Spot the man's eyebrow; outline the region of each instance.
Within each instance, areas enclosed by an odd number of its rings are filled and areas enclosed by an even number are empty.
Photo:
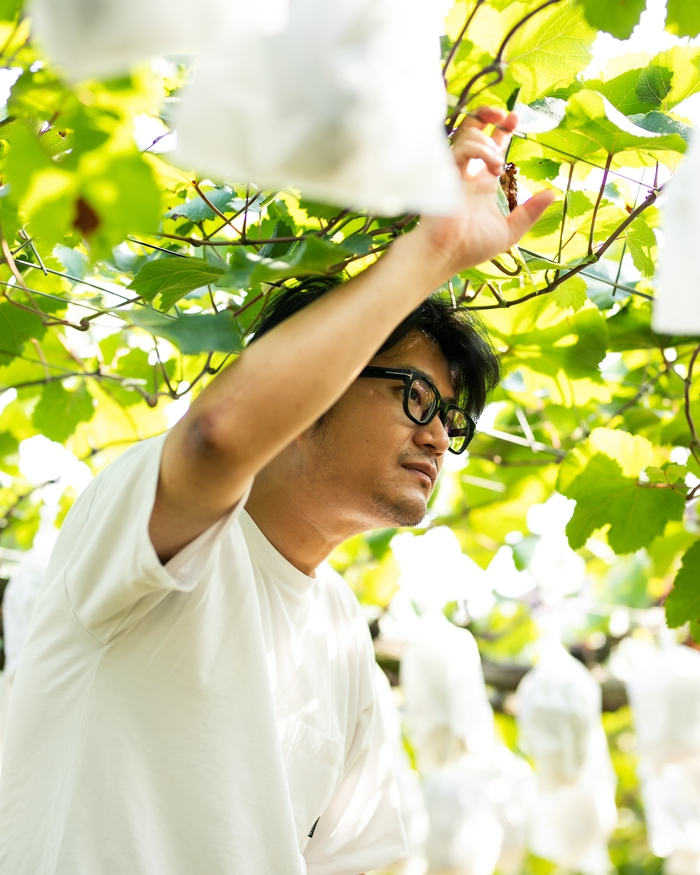
[[[435,377],[419,368],[417,368],[409,364],[405,366],[398,366],[402,369],[411,371],[420,377],[425,379],[437,387],[437,382]],[[451,404],[457,404],[457,400],[453,394],[446,396],[442,396],[442,392],[441,395],[443,400]]]

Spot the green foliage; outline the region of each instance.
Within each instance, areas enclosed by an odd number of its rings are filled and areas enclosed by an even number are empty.
[[[631,223],[627,231],[627,243],[635,266],[644,277],[652,277],[655,271],[655,262],[653,256],[653,251],[656,245],[656,239],[653,231],[647,224],[641,215]]]
[[[24,344],[34,338],[41,338],[46,331],[40,315],[33,313],[28,310],[14,307],[8,302],[1,302],[0,307],[0,365],[8,363],[10,359],[17,355],[21,354]]]
[[[600,452],[592,458],[586,467],[563,492],[577,502],[573,517],[567,527],[567,535],[572,548],[584,547],[589,536],[597,529],[606,525],[610,526],[607,536],[610,546],[619,554],[629,553],[645,547],[662,534],[668,521],[681,518],[684,504],[684,497],[670,490],[661,490],[657,497],[653,490],[631,478],[623,476],[620,464]]]
[[[556,145],[560,142],[569,152],[573,149],[584,157],[592,157],[596,155],[613,155],[628,150],[652,152],[671,150],[685,152],[686,142],[676,131],[660,132],[645,129],[640,123],[644,119],[635,119],[636,123],[619,111],[602,94],[586,89],[572,95],[567,102],[566,113],[561,129],[547,135],[542,141]]]
[[[595,32],[586,21],[580,8],[572,3],[563,3],[552,8],[543,16],[533,16],[517,32],[508,45],[504,57],[521,89],[519,96],[520,101],[528,104],[569,82],[587,66],[592,56],[591,47]],[[504,18],[522,17],[522,9],[513,4],[510,8],[506,8]]]
[[[579,274],[566,281],[554,291],[553,298],[557,306],[563,310],[570,308],[576,312],[582,308],[587,300],[586,287],[586,282]]]
[[[32,422],[36,429],[52,440],[60,442],[66,441],[73,433],[80,422],[86,422],[90,420],[94,412],[93,399],[84,384],[71,391],[66,390],[60,382],[54,382],[45,384],[42,390],[41,395],[32,415]]]
[[[127,316],[130,323],[156,336],[164,338],[186,354],[194,355],[200,352],[240,352],[242,345],[241,336],[233,315],[227,311],[214,315],[198,314],[185,314],[175,318],[164,316],[148,308],[130,310]]]
[[[697,5],[686,0],[667,0],[667,11],[666,30],[680,37],[697,37],[700,32],[700,9]]]
[[[202,259],[190,258],[167,257],[147,262],[136,275],[128,288],[147,301],[152,302],[156,296],[160,295],[160,309],[166,311],[187,294],[210,283],[216,283],[226,271],[226,267],[208,263]]]
[[[666,615],[669,626],[674,627],[682,626],[691,619],[690,631],[695,640],[700,640],[700,569],[700,541],[696,541],[683,556],[681,567],[675,579],[673,588],[666,601]]]
[[[588,22],[595,28],[605,31],[622,40],[628,39],[631,35],[634,28],[639,21],[641,14],[646,7],[646,0],[581,0]]]

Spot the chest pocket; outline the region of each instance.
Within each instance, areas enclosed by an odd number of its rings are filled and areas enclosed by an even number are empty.
[[[286,771],[294,814],[300,851],[304,850],[317,820],[323,813],[330,801],[339,783],[343,758],[343,747],[338,743],[303,723],[298,723],[294,730],[286,761]]]

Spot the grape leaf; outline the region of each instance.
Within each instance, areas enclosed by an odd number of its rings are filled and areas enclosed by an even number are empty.
[[[696,640],[700,640],[700,628],[697,623],[700,618],[700,587],[698,583],[700,579],[700,541],[696,541],[683,556],[682,564],[675,578],[673,587],[665,602],[666,619],[669,627],[673,628],[681,626],[690,621],[691,633]]]
[[[79,279],[83,279],[88,276],[90,268],[90,261],[89,257],[79,250],[74,248],[70,248],[62,244],[58,244],[53,251],[54,256],[58,259],[68,274]]]
[[[685,151],[685,142],[674,132],[668,133],[649,130],[639,124],[635,124],[613,107],[608,100],[601,95],[589,90],[584,90],[572,96],[567,103],[567,112],[564,123],[567,128],[587,135],[598,142],[608,154],[614,154],[627,149],[667,149]]]
[[[306,211],[307,215],[312,218],[319,218],[325,220],[330,220],[336,217],[342,210],[337,206],[325,204],[309,200],[302,199],[299,204],[300,208]]]
[[[226,271],[226,265],[213,265],[202,259],[166,256],[149,262],[142,267],[130,284],[129,289],[150,302],[160,293],[161,297],[160,308],[165,311],[190,292],[220,279]]]
[[[700,6],[690,0],[667,0],[667,15],[665,29],[678,37],[697,37],[700,33]]]
[[[22,5],[22,0],[0,0],[0,20],[5,21],[14,21],[18,11]]]
[[[637,96],[642,103],[649,104],[659,107],[668,96],[672,88],[673,72],[666,67],[655,64],[651,64],[641,71],[635,90]]]
[[[523,133],[533,134],[546,132],[557,127],[563,118],[566,110],[566,101],[558,98],[545,98],[534,101],[530,106],[517,102],[513,111],[517,113],[519,118],[518,130]]]
[[[111,258],[112,247],[124,241],[129,234],[150,232],[157,228],[161,218],[161,192],[150,166],[142,155],[134,150],[112,155],[108,153],[108,159],[93,163],[86,160],[80,164],[80,194],[92,207],[100,219],[100,224],[91,239],[91,251],[94,257]]]
[[[585,280],[581,277],[577,275],[566,281],[553,292],[553,298],[557,306],[562,310],[570,308],[576,312],[582,308],[586,302],[587,298],[587,288]]]
[[[66,390],[60,382],[56,381],[45,385],[32,415],[32,424],[52,441],[63,442],[73,433],[80,422],[86,422],[91,419],[95,410],[92,397],[84,384],[72,391]]]
[[[535,158],[522,161],[518,165],[519,173],[532,181],[553,180],[559,175],[561,164],[546,158]]]
[[[681,486],[685,486],[685,480],[688,470],[685,466],[671,463],[660,467],[651,466],[646,468],[646,473],[651,483],[668,483]]]
[[[7,431],[0,431],[0,469],[10,473],[17,473],[17,464],[19,461],[19,442],[14,435]]]
[[[192,222],[206,221],[215,218],[217,214],[211,208],[201,197],[197,196],[172,208],[165,213],[165,218],[175,218],[180,217],[185,218]],[[222,213],[239,211],[245,203],[230,187],[225,186],[204,192],[208,201]]]
[[[655,263],[653,257],[653,251],[656,246],[656,238],[653,231],[647,224],[643,217],[640,216],[629,225],[627,232],[627,242],[634,265],[643,276],[649,277],[654,275],[655,269]]]
[[[660,113],[654,112],[631,119],[621,113],[601,94],[587,88],[572,95],[568,100],[566,116],[558,129],[536,136],[539,142],[585,159],[595,154],[615,154],[628,150],[641,150],[646,152],[667,151],[686,152],[686,142],[679,129],[668,125],[664,128],[657,117],[668,118]]]
[[[110,381],[109,386],[110,394],[126,407],[139,403],[142,399],[142,394],[133,387],[140,386],[147,391],[152,391],[155,387],[159,389],[164,382],[163,369],[169,378],[173,378],[176,364],[173,359],[163,362],[156,367],[149,363],[149,354],[140,349],[132,349],[127,353],[118,357],[114,371],[124,382],[120,385]]]
[[[33,338],[42,338],[46,330],[44,324],[39,316],[14,306],[4,301],[0,306],[0,365],[5,365],[15,356],[21,354],[24,343]]]
[[[143,329],[154,335],[167,339],[185,354],[192,355],[202,352],[239,352],[243,346],[240,331],[232,314],[228,310],[214,315],[202,314],[185,314],[175,318],[166,316],[148,307],[138,307],[125,312],[120,310],[120,315],[133,325]]]
[[[577,5],[566,3],[548,10],[548,14],[533,17],[515,33],[504,54],[504,59],[518,81],[523,84],[519,97],[524,103],[530,103],[560,85],[566,84],[587,66],[592,56],[591,47],[597,33],[586,21],[582,9]]]
[[[677,134],[687,143],[689,142],[692,134],[692,128],[685,124],[670,117],[664,113],[659,111],[652,111],[642,115],[633,115],[629,117],[637,126],[644,129],[655,133],[666,134]]]
[[[19,216],[17,204],[10,190],[10,186],[4,186],[0,188],[0,220],[2,227],[3,236],[9,241],[14,241],[22,224]]]
[[[563,203],[560,201],[554,203],[548,207],[529,232],[531,236],[537,238],[546,237],[559,231],[561,225],[563,208]]]
[[[595,28],[606,32],[621,40],[625,40],[629,38],[640,19],[642,13],[646,7],[646,0],[578,0],[582,3],[588,23]]]
[[[234,247],[229,265],[229,269],[219,283],[225,287],[248,288],[257,284],[275,282],[290,278],[328,273],[353,253],[352,249],[345,247],[345,242],[337,244],[312,236],[298,243],[284,256],[277,259],[265,258],[256,253],[251,253],[240,247]],[[353,235],[353,239],[365,235]],[[354,243],[362,242],[356,239]]]
[[[609,351],[623,351],[633,349],[654,349],[660,346],[660,337],[651,331],[650,311],[646,308],[635,307],[630,301],[607,320],[610,339]]]
[[[585,87],[603,94],[615,108],[627,116],[633,113],[644,113],[650,110],[650,103],[640,99],[637,89],[641,75],[645,68],[637,68],[625,71],[607,81],[593,80],[586,80]],[[645,97],[650,97],[649,93],[643,92]]]
[[[663,96],[659,108],[668,111],[693,94],[700,90],[700,77],[698,73],[700,62],[700,47],[677,45],[654,56],[646,69],[645,76],[654,76],[649,70],[656,68],[671,72],[672,76],[668,93]]]
[[[559,318],[555,324],[545,328],[536,327],[529,331],[515,331],[512,335],[499,333],[494,327],[492,332],[503,339],[509,346],[511,355],[520,360],[530,369],[555,377],[562,369],[572,379],[583,379],[602,380],[598,366],[606,354],[608,338],[606,320],[595,307],[590,307],[573,314],[558,314]]]
[[[594,205],[592,201],[588,198],[584,192],[580,191],[575,191],[569,190],[566,195],[567,207],[567,216],[570,218],[577,218],[592,210]]]
[[[576,509],[566,528],[567,537],[572,548],[576,549],[584,546],[589,536],[597,529],[610,525],[608,541],[613,550],[619,554],[630,553],[647,546],[655,538],[662,535],[668,520],[681,520],[685,503],[683,496],[669,489],[660,489],[639,485],[635,479],[624,476],[619,463],[602,453],[596,453],[583,471],[565,488],[564,495],[577,501]]]
[[[281,242],[271,242],[263,245],[257,254],[263,258],[275,258],[280,257],[286,254],[292,246],[294,242],[286,241]],[[294,230],[287,222],[280,220],[275,223],[271,236],[273,238],[294,236]]]

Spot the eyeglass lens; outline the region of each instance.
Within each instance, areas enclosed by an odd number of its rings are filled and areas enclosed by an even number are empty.
[[[435,393],[430,385],[420,379],[416,379],[412,381],[410,388],[408,404],[411,414],[418,421],[422,423],[428,421],[434,413],[437,401]]]
[[[435,392],[431,386],[421,379],[414,379],[411,384],[409,390],[408,407],[412,416],[421,423],[428,422],[434,414],[437,404],[437,398]],[[458,409],[450,408],[445,417],[444,427],[450,440],[450,448],[454,451],[459,451],[464,445],[469,433],[469,424],[465,415]]]

